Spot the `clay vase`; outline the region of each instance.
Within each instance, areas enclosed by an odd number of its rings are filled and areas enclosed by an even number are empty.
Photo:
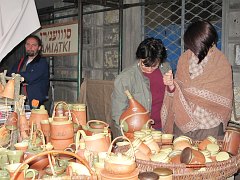
[[[131,133],[135,131],[139,131],[144,128],[146,128],[143,126],[149,123],[147,123],[150,118],[149,113],[137,100],[136,101],[127,89],[125,92],[127,96],[129,101],[129,105],[127,109],[122,113],[119,120],[124,132],[128,132]]]
[[[20,131],[26,131],[24,130],[29,131],[29,129],[30,129],[27,121],[26,116],[25,114],[21,114],[19,118],[19,127]]]
[[[37,125],[37,129],[41,129],[41,120],[48,120],[49,116],[47,110],[46,110],[44,105],[41,105],[39,109],[32,109],[31,114],[29,119],[29,123],[31,123],[28,125],[32,126],[32,122],[33,123]]]
[[[7,83],[2,93],[1,94],[2,97],[5,97],[10,99],[14,99],[14,86],[15,82],[14,79],[10,79]]]

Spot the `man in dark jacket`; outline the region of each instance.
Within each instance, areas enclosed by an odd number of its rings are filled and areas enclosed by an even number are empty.
[[[25,95],[27,98],[27,103],[25,104],[29,104],[31,108],[33,108],[32,107],[31,103],[33,99],[39,100],[39,105],[43,104],[43,102],[47,99],[49,87],[49,67],[47,62],[45,58],[41,57],[40,52],[42,47],[41,42],[41,41],[37,36],[33,35],[29,35],[25,40],[25,46],[26,56],[20,59],[12,68],[10,72],[11,73],[17,73],[24,77],[24,81],[22,85],[21,92],[21,94]]]

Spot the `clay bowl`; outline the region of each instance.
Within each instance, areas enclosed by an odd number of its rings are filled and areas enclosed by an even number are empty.
[[[43,156],[41,156],[36,158],[32,161],[29,164],[29,165],[31,169],[35,169],[39,171],[42,170],[49,165],[49,163],[47,155]],[[24,153],[24,159],[27,159],[37,154],[30,152],[25,151],[27,152]]]

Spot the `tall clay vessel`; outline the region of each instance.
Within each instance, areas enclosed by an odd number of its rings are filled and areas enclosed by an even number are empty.
[[[125,132],[132,133],[132,132],[141,130],[142,128],[146,128],[147,125],[148,127],[149,118],[150,120],[149,112],[136,100],[133,97],[127,89],[125,92],[127,96],[129,101],[129,105],[127,109],[124,111],[120,117],[120,120],[119,120],[122,127]]]

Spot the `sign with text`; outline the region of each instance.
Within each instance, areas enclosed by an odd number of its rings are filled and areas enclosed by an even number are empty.
[[[43,46],[42,49],[42,55],[45,56],[53,56],[77,54],[78,52],[78,24],[76,23],[73,23],[69,24],[61,24],[55,25],[43,26],[40,30],[35,33],[42,41]]]

